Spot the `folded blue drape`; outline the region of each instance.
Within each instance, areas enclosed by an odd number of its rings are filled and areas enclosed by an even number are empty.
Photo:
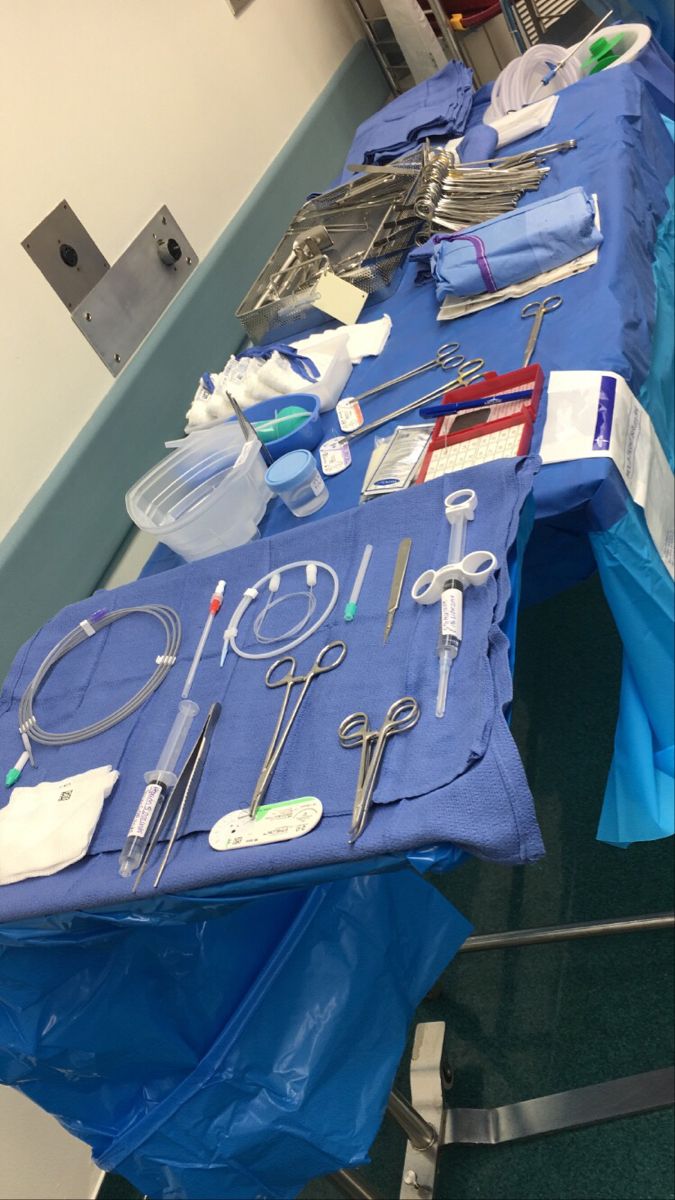
[[[411,256],[423,265],[428,262],[435,283],[438,302],[449,296],[471,296],[496,291],[567,263],[603,243],[602,233],[595,227],[593,202],[582,188],[576,187],[525,206],[452,235],[437,234]]]
[[[346,163],[385,163],[413,149],[426,138],[442,137],[446,139],[463,134],[472,107],[472,71],[462,63],[451,60],[433,76],[395,99],[359,126],[347,156]],[[345,169],[340,182],[353,177]]]

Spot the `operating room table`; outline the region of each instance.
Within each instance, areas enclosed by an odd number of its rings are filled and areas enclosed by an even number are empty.
[[[309,987],[310,967],[292,961],[292,938],[303,925],[312,932],[319,971],[338,980],[350,967],[333,949],[320,957],[331,939],[331,920],[338,931],[370,907],[373,921],[362,929],[366,940],[377,938],[377,916],[392,937],[401,936],[401,976],[408,966],[420,995],[469,932],[462,919],[437,914],[448,941],[431,932],[426,973],[406,942],[403,911],[431,902],[408,867],[447,869],[462,857],[452,845],[398,856],[382,854],[341,868],[315,867],[220,887],[184,890],[181,895],[96,911],[72,910],[65,895],[58,914],[7,921],[0,929],[0,950],[7,956],[20,947],[41,985],[32,992],[16,976],[2,986],[0,1005],[9,1014],[30,998],[31,1022],[6,1024],[3,1080],[20,1087],[92,1143],[97,1160],[148,1187],[152,1178],[163,1195],[208,1195],[180,1165],[179,1152],[191,1120],[207,1121],[208,1108],[192,1116],[180,1075],[188,1075],[204,1098],[214,1081],[187,1064],[211,1054],[219,988],[234,987],[231,979],[200,980],[205,995],[191,1000],[191,973],[215,951],[235,964],[242,982],[255,971],[245,941],[258,941],[261,960],[277,965],[281,946],[288,947],[288,972]],[[667,211],[663,132],[649,99],[626,67],[596,81],[561,96],[547,140],[577,135],[580,150],[557,161],[542,193],[579,183],[599,196],[606,242],[596,269],[559,285],[566,303],[543,326],[537,354],[545,369],[604,368],[623,373],[637,394],[650,383],[658,308],[651,259],[626,263],[641,221],[640,247],[652,248]],[[668,1104],[673,1078],[662,1071],[502,1109],[449,1111],[444,1105],[440,1029],[422,1025],[417,1035],[412,1080],[413,1107],[393,1092],[388,1108],[410,1139],[402,1196],[430,1195],[441,1145],[455,1142],[490,1144]],[[558,586],[582,577],[591,567],[588,545],[610,547],[614,529],[635,518],[614,467],[604,461],[585,468],[544,468],[534,482],[534,499],[539,514],[527,552],[524,544],[533,512],[524,513],[519,546],[511,564],[512,599],[503,621],[513,640],[520,587],[535,600],[545,593],[538,563],[556,563]],[[103,981],[106,946],[122,948],[128,979],[147,970],[147,1013],[141,991],[127,1017],[149,1029],[165,1025],[166,1057],[150,1035],[147,1050],[155,1079],[152,1105],[169,1116],[185,1100],[185,1125],[165,1134],[156,1122],[152,1170],[142,1171],[144,1123],[130,1131],[121,1089],[95,1132],[86,1130],[87,1095],[74,1086],[88,1056],[98,1056],[96,1088],[105,1093],[108,1077],[122,1087],[125,1051],[105,1030],[106,1000],[84,995],[83,962],[98,963]],[[399,292],[381,307],[393,317],[394,333],[382,358],[359,367],[351,380],[356,391],[432,354],[449,333],[437,322],[433,291],[416,286],[414,269],[407,268]],[[510,369],[526,338],[517,303],[509,303],[465,319],[452,330],[467,358],[481,353],[493,371]],[[242,1110],[255,1102],[255,1041],[238,1035],[236,1024],[228,1028],[228,1055],[216,1069],[235,1084],[242,1071]],[[624,931],[627,924],[608,921],[590,928],[523,931],[463,942],[467,950]],[[371,445],[355,442],[353,468],[332,482],[330,505],[307,524],[354,506]],[[82,1022],[72,1030],[71,1076],[50,1042],[50,988],[58,988],[62,1007],[54,1022],[68,1024],[68,1003]],[[328,1130],[307,1171],[328,1173],[348,1161],[349,1130],[341,1138]],[[255,896],[259,907],[252,927],[241,920],[229,936],[222,921]],[[400,1042],[414,1004],[413,990],[391,1015],[394,1040]],[[291,522],[279,503],[270,510],[263,529],[266,538],[285,533]],[[278,989],[270,1002],[299,1016],[302,997]],[[175,559],[160,547],[145,572],[146,578],[177,565]],[[275,1067],[293,1074],[298,1047],[288,1042]],[[355,1012],[378,980],[362,960],[364,994],[351,999]],[[349,1171],[336,1180],[349,1195],[369,1195]],[[379,1120],[379,1110],[361,1127],[357,1162]],[[292,1194],[281,1155],[268,1168],[279,1173],[279,1195]],[[672,916],[636,918],[639,928],[672,927]],[[372,401],[372,415],[386,411],[391,399],[386,394]],[[386,1067],[377,1083],[384,1098],[393,1074]],[[644,166],[639,188],[631,168],[638,153]],[[641,317],[637,324],[624,321],[639,297]],[[595,86],[598,100],[589,114],[586,86]],[[108,982],[117,996],[125,983],[125,972]],[[221,1153],[236,1130],[222,1125]],[[401,403],[415,396],[415,385],[400,389]],[[621,140],[607,143],[608,121]],[[237,1053],[254,1061],[249,1075]],[[185,986],[166,991],[172,975]],[[311,1076],[311,1059],[296,1068]],[[348,996],[341,1013],[347,1027]],[[152,970],[152,952],[163,969]],[[249,1132],[251,1154],[259,1153]],[[274,987],[267,966],[266,987]]]

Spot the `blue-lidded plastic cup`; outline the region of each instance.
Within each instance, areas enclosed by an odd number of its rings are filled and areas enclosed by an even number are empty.
[[[301,449],[286,454],[270,465],[265,475],[265,480],[269,488],[282,499],[292,513],[298,517],[304,517],[320,509],[328,500],[329,494],[314,457],[309,450]]]

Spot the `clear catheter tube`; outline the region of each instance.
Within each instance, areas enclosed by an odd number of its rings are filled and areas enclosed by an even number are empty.
[[[489,108],[484,119],[488,123],[511,112],[519,110],[528,104],[548,97],[579,80],[581,73],[579,61],[574,55],[562,66],[562,60],[569,54],[569,50],[553,44],[538,43],[530,48],[522,55],[507,64],[496,79],[492,90]],[[547,84],[543,83],[545,76],[560,63],[560,68]]]
[[[268,596],[265,605],[254,621],[253,630],[257,641],[261,644],[268,644],[277,643],[294,637],[302,632],[312,616],[316,608],[316,598],[314,590],[317,577],[316,567],[314,563],[310,563],[306,569],[307,592],[299,591],[277,595],[282,579],[277,571],[268,584]],[[269,613],[279,605],[291,600],[306,598],[307,608],[303,616],[290,628],[281,633],[273,635],[264,635],[261,629]]]
[[[339,581],[336,571],[329,564],[315,560],[299,560],[272,570],[246,590],[234,612],[224,636],[221,658],[222,667],[227,651],[230,646],[239,657],[255,661],[285,654],[306,640],[316,632],[332,612],[338,599]],[[325,608],[311,626],[306,627],[300,634],[282,647],[278,647],[256,653],[243,650],[236,643],[239,625],[250,604],[256,599],[261,589],[277,574],[281,574],[296,568],[307,568],[311,566],[324,570],[330,575],[333,583],[332,595]]]
[[[140,864],[145,848],[152,835],[162,807],[161,803],[170,787],[175,785],[177,778],[175,767],[189,733],[192,723],[199,712],[199,705],[188,699],[182,699],[179,704],[178,712],[160,753],[156,768],[146,773],[144,777],[146,785],[119,857],[119,874],[127,878]]]
[[[188,697],[203,651],[209,633],[214,619],[214,614],[210,612],[205,623],[197,648],[187,675],[181,695],[184,700]]]

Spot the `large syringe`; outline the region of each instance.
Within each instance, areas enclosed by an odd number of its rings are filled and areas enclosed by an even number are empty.
[[[139,866],[145,848],[151,837],[170,790],[178,780],[175,768],[194,719],[199,711],[198,703],[188,699],[182,699],[179,704],[178,712],[159,756],[156,768],[143,775],[146,785],[119,857],[119,874],[127,878]]]
[[[459,651],[462,642],[464,590],[468,586],[482,586],[493,573],[498,565],[496,557],[491,552],[478,550],[465,556],[467,525],[473,519],[477,503],[477,495],[473,489],[460,489],[445,498],[445,515],[450,527],[448,563],[439,570],[429,569],[420,575],[413,586],[411,594],[413,599],[425,606],[440,600],[440,627],[437,648],[439,660],[439,672],[435,716],[444,717],[451,666]]]

